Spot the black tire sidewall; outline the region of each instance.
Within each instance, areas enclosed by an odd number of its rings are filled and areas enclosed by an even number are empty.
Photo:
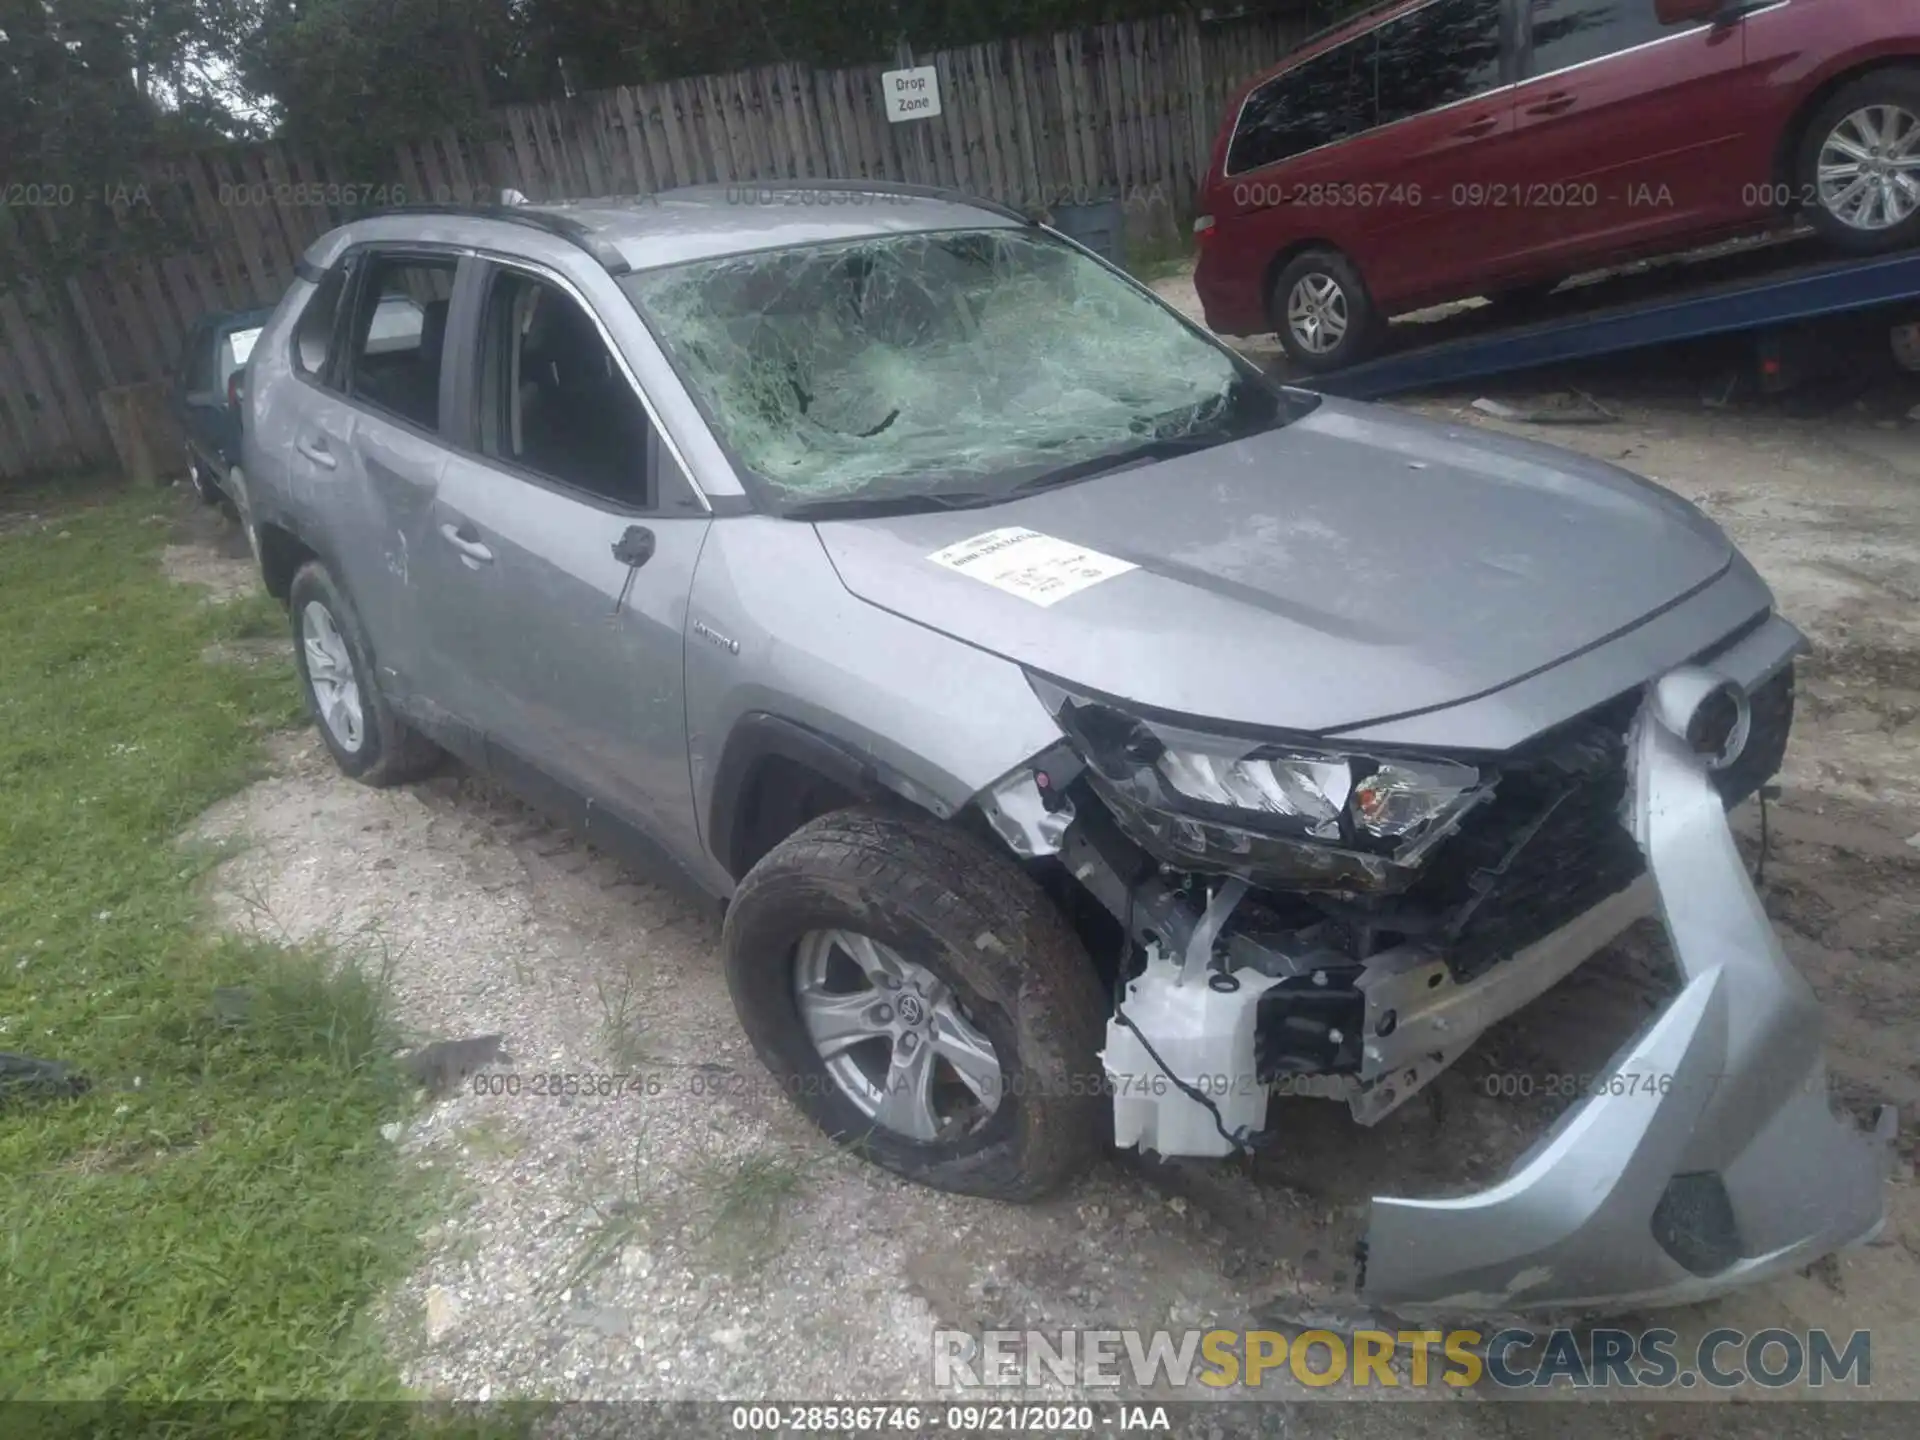
[[[1356,267],[1338,251],[1312,250],[1295,257],[1276,276],[1269,299],[1270,320],[1292,366],[1304,374],[1314,375],[1328,373],[1353,365],[1368,357],[1374,347],[1377,329],[1377,315],[1372,299]],[[1347,300],[1349,324],[1346,334],[1332,351],[1316,355],[1305,350],[1293,335],[1287,317],[1288,298],[1301,278],[1312,273],[1323,273],[1338,282]]]
[[[1882,103],[1898,104],[1920,118],[1920,68],[1895,68],[1869,74],[1843,88],[1815,113],[1804,134],[1795,166],[1796,189],[1805,200],[1802,212],[1827,243],[1853,253],[1868,254],[1899,250],[1920,245],[1920,210],[1898,225],[1879,231],[1863,231],[1847,225],[1829,212],[1818,198],[1818,158],[1829,135],[1842,120],[1859,109]]]
[[[823,824],[815,821],[773,851],[743,883],[728,909],[723,942],[729,990],[744,1029],[780,1091],[828,1135],[895,1173],[936,1188],[1008,1199],[1033,1199],[1068,1179],[1090,1153],[1104,1096],[1099,1093],[1097,1041],[1067,1018],[1057,1027],[1034,1023],[1035,1013],[1085,1016],[1098,982],[1077,940],[1055,960],[1086,967],[1084,976],[1033,972],[1025,983],[1011,955],[996,958],[979,948],[980,935],[991,930],[1017,953],[1032,927],[1017,925],[1011,911],[995,920],[981,916],[978,904],[955,907],[966,923],[934,914],[921,900],[943,884],[908,843],[899,847],[898,873],[868,884],[805,858],[810,839]],[[954,991],[969,1018],[991,1041],[1002,1069],[1002,1095],[996,1111],[980,1128],[953,1141],[919,1142],[881,1127],[854,1104],[828,1072],[800,1017],[794,983],[795,948],[806,933],[827,928],[860,932],[931,971]],[[1028,877],[1010,865],[990,875],[992,883],[1031,887],[1040,904],[1046,903]],[[925,834],[931,821],[867,814],[865,820]],[[948,853],[960,865],[997,866],[997,856]]]
[[[296,666],[307,707],[322,740],[343,773],[356,779],[376,769],[382,760],[385,728],[379,721],[379,699],[370,682],[374,667],[356,615],[326,567],[317,561],[302,566],[289,586],[288,601]],[[321,714],[309,672],[302,630],[302,617],[307,604],[316,602],[326,607],[347,647],[362,705],[362,740],[358,750],[350,751],[339,745]]]

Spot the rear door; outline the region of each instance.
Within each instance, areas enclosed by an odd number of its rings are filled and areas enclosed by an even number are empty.
[[[413,564],[422,538],[430,532],[430,510],[447,457],[442,428],[446,319],[462,259],[449,251],[370,248],[356,254],[337,363],[330,365],[294,437],[292,467],[329,492],[329,525],[340,544],[331,557],[372,644],[382,686],[407,709],[417,709],[425,666]]]
[[[436,685],[484,730],[489,762],[524,789],[540,789],[590,835],[625,823],[670,852],[697,850],[685,722],[684,651],[688,595],[710,518],[707,506],[663,445],[636,383],[605,328],[569,280],[541,266],[490,260],[475,276],[472,341],[462,345],[458,440],[433,503],[431,558],[423,556],[416,589],[428,619]]]
[[[1511,215],[1526,267],[1561,272],[1671,237],[1715,229],[1745,211],[1742,186],[1767,178],[1746,173],[1741,163],[1755,120],[1743,64],[1743,26],[1662,20],[1658,0],[1529,0],[1522,48],[1524,77],[1516,93],[1515,181],[1526,187]]]

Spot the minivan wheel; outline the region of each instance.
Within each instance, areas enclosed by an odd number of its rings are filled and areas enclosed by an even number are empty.
[[[789,1099],[832,1138],[906,1178],[945,1190],[1012,1201],[1040,1197],[1080,1172],[1093,1156],[1105,1104],[1099,1058],[1107,1007],[1105,991],[1076,935],[1036,883],[1011,861],[970,836],[927,818],[861,809],[831,813],[806,825],[768,853],[745,878],[729,904],[723,935],[726,973],[736,1011],[757,1053]]]
[[[1291,363],[1304,373],[1319,374],[1343,368],[1365,358],[1377,342],[1377,322],[1373,304],[1355,266],[1337,251],[1311,250],[1295,258],[1277,277],[1270,300],[1271,318]]]
[[[297,570],[288,592],[297,670],[306,700],[323,741],[344,773],[371,786],[388,786],[419,778],[434,770],[442,752],[396,717],[371,677],[375,674],[363,630],[347,599],[323,564],[312,560]]]
[[[1920,242],[1920,70],[1892,69],[1869,74],[1840,90],[1812,119],[1803,142],[1798,167],[1799,193],[1806,198],[1810,222],[1833,245],[1858,253],[1898,249]]]

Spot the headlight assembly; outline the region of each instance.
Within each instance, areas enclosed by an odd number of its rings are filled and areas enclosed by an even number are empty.
[[[1467,812],[1492,794],[1493,780],[1474,766],[1440,758],[1370,753],[1315,741],[1283,742],[1220,736],[1143,719],[1103,702],[1077,697],[1036,678],[1035,687],[1085,758],[1091,779],[1126,828],[1163,860],[1200,868],[1282,872],[1281,878],[1340,888],[1393,888]]]

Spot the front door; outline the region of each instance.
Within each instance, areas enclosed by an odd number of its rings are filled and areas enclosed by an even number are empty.
[[[623,821],[670,850],[698,850],[684,720],[684,635],[693,573],[709,522],[705,505],[659,444],[633,383],[588,309],[558,277],[503,265],[489,267],[479,282],[477,342],[467,376],[475,402],[464,442],[448,462],[432,507],[432,577],[421,588],[435,649],[437,682],[484,732],[490,759],[515,784],[555,784],[554,798],[588,834]]]

